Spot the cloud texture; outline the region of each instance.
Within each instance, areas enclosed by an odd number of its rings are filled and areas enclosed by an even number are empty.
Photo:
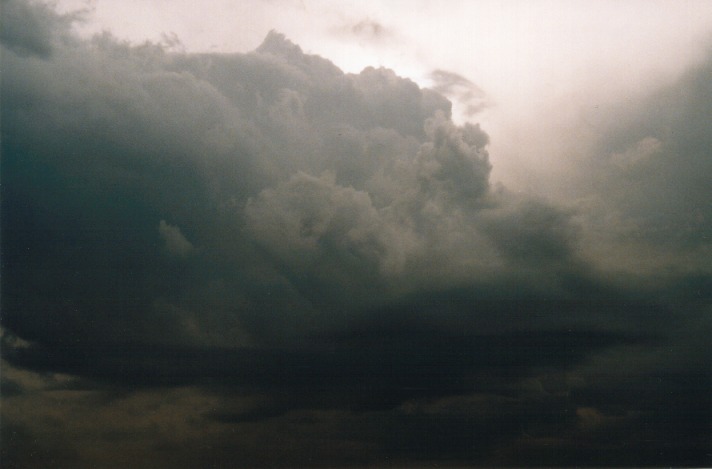
[[[95,467],[113,459],[152,467],[262,465],[424,464],[435,461],[464,464],[703,464],[709,461],[709,353],[703,342],[710,331],[710,250],[709,135],[703,124],[710,112],[708,64],[630,112],[630,120],[604,131],[590,191],[566,206],[489,183],[488,135],[476,125],[454,125],[449,100],[385,69],[366,68],[359,74],[344,74],[328,60],[308,54],[274,31],[257,50],[246,54],[188,54],[168,51],[156,44],[129,46],[105,34],[87,42],[71,36],[70,20],[41,5],[4,0],[2,30],[2,256],[3,398],[28,414],[3,406],[3,459],[24,468],[58,464]],[[440,90],[475,86],[442,71]],[[658,253],[657,272],[636,267],[639,260]],[[103,429],[88,416],[112,413]],[[157,412],[151,424],[142,415],[148,408]]]

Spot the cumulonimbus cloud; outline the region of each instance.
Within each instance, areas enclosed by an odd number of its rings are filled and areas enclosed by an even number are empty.
[[[558,376],[580,370],[564,387],[585,393],[579,412],[584,430],[617,420],[598,417],[593,388],[579,384],[620,353],[656,371],[660,343],[681,343],[689,324],[702,324],[700,303],[710,295],[690,293],[709,284],[709,274],[694,271],[652,282],[648,276],[601,270],[586,243],[603,243],[589,232],[595,216],[490,184],[489,136],[478,125],[452,123],[448,99],[386,69],[367,68],[359,74],[345,74],[326,59],[308,54],[274,31],[256,51],[244,54],[191,54],[169,51],[156,44],[131,46],[106,35],[85,41],[71,37],[68,18],[9,0],[15,15],[44,15],[28,36],[8,28],[3,35],[2,126],[3,178],[3,357],[19,368],[60,372],[124,386],[220,385],[269,395],[276,410],[249,414],[272,416],[295,409],[322,407],[397,412],[416,423],[434,412],[455,428],[463,422],[447,417],[449,410],[510,393],[544,412],[554,392],[538,383],[534,392],[521,383],[545,382],[542,372]],[[652,123],[630,143],[648,156],[627,158],[629,167],[646,165],[686,177],[668,158],[672,142]],[[645,185],[629,189],[628,211],[648,214],[649,182],[663,178],[642,170],[631,177]],[[705,150],[700,146],[675,140],[675,147],[692,162]],[[695,346],[682,349],[668,364],[692,355],[699,365],[703,353]],[[445,86],[470,85],[444,73]],[[704,227],[708,210],[702,206],[695,221]],[[222,421],[242,421],[248,417],[221,414]],[[697,186],[689,195],[699,201],[706,191]],[[482,398],[463,397],[475,389],[488,395]],[[601,188],[615,178],[602,171]],[[671,317],[679,315],[679,328],[670,328]],[[708,137],[690,129],[694,142]],[[617,196],[608,192],[599,199],[609,203]],[[709,164],[691,165],[708,175]]]

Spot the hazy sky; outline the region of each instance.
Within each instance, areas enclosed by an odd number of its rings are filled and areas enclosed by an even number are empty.
[[[2,467],[472,466],[711,465],[712,203],[712,9],[709,2],[391,2],[68,0],[54,3],[2,0],[0,91],[2,134]]]

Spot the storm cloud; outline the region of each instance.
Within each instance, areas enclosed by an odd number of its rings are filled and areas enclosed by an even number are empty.
[[[326,59],[307,53],[275,31],[255,51],[244,54],[179,53],[157,44],[130,45],[106,34],[82,41],[71,33],[72,16],[61,16],[42,4],[3,1],[2,72],[2,256],[3,460],[16,467],[121,465],[154,467],[264,465],[430,464],[709,464],[710,358],[705,342],[710,332],[711,295],[709,131],[709,64],[691,71],[676,84],[628,109],[628,119],[604,129],[589,183],[568,205],[513,191],[490,181],[489,136],[478,125],[453,123],[450,102],[440,94],[454,87],[477,88],[462,77],[440,71],[436,90],[425,89],[383,67],[346,75]],[[92,417],[110,415],[104,428]]]

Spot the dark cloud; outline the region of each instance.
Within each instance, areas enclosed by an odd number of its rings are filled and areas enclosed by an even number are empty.
[[[24,57],[35,56],[46,59],[51,55],[56,41],[67,34],[70,24],[79,18],[79,12],[65,15],[58,15],[51,7],[39,2],[25,2],[21,0],[2,0],[0,14],[0,41],[6,48],[14,53]]]
[[[33,8],[23,2],[12,0],[3,0],[2,5],[2,12],[0,16],[2,28],[0,39],[7,48],[17,53],[24,55],[34,54],[46,58],[51,54],[52,48],[51,42],[53,33],[51,24],[57,17],[51,9],[45,7]]]
[[[20,53],[16,42],[3,39],[2,122],[2,256],[3,398],[15,402],[17,411],[3,407],[3,458],[19,466],[65,465],[95,467],[114,461],[133,467],[393,464],[702,464],[709,460],[702,425],[711,408],[702,391],[709,386],[710,274],[701,258],[687,268],[653,273],[636,265],[635,251],[620,257],[625,269],[614,270],[597,252],[643,246],[673,257],[673,267],[709,244],[703,230],[660,252],[652,223],[639,221],[652,211],[656,186],[670,207],[699,208],[696,228],[708,226],[700,174],[706,174],[704,131],[686,128],[683,140],[659,129],[684,127],[680,120],[704,117],[707,108],[682,92],[664,91],[671,103],[650,121],[632,119],[620,137],[611,132],[610,162],[595,176],[603,192],[593,203],[562,205],[490,185],[489,136],[475,124],[455,125],[450,118],[451,104],[440,93],[472,84],[463,78],[439,71],[439,90],[426,90],[384,68],[346,75],[326,59],[308,54],[274,31],[256,51],[245,54],[187,54],[150,43],[133,47],[106,35],[87,40],[45,41],[48,53]],[[67,27],[59,21],[27,23],[28,33],[53,38]],[[613,191],[613,168],[629,168],[637,184]],[[707,89],[693,71],[677,85],[696,96]],[[53,14],[45,5],[11,4],[27,18]],[[601,216],[601,207],[614,207],[617,224]],[[666,173],[680,180],[673,188],[663,184]]]

